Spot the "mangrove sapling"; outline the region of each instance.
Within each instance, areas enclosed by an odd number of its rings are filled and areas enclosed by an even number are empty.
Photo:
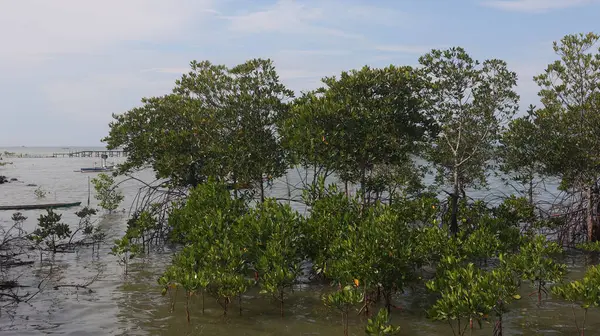
[[[311,209],[311,215],[305,222],[307,239],[306,238],[308,258],[313,262],[313,270],[316,275],[320,277],[328,277],[327,270],[330,262],[338,257],[333,250],[333,244],[337,238],[349,234],[348,227],[354,227],[356,222],[360,217],[360,202],[355,198],[349,198],[343,192],[339,192],[334,188],[328,191],[327,195],[316,200]],[[352,279],[345,279],[349,281]]]
[[[173,265],[168,267],[161,277],[157,280],[158,284],[163,287],[160,295],[164,296],[168,293],[170,297],[171,304],[170,313],[174,313],[177,295],[179,287],[179,283],[177,280],[180,276],[180,270],[177,266],[173,266]],[[204,306],[203,308],[203,314],[204,312]]]
[[[518,300],[522,297],[518,294],[517,294],[520,287],[519,275],[514,264],[512,264],[510,259],[505,257],[502,253],[498,257],[500,265],[486,274],[491,288],[496,294],[496,304],[494,305],[492,310],[496,316],[496,322],[494,325],[494,336],[503,336],[503,315],[508,312],[508,306],[513,300]]]
[[[506,311],[506,305],[511,301],[520,297],[517,295],[518,285],[517,279],[512,272],[508,272],[506,268],[502,267],[488,272],[479,269],[472,263],[462,266],[458,263],[453,263],[455,267],[446,267],[443,272],[439,272],[435,279],[431,280],[426,284],[428,289],[439,294],[439,298],[429,312],[429,317],[435,320],[447,321],[455,336],[466,335],[467,329],[472,328],[474,320],[481,326],[482,322],[490,313],[495,312],[499,318],[495,328],[495,332],[502,331],[501,324],[502,316]]]
[[[245,205],[243,201],[233,198],[224,184],[211,180],[199,185],[191,191],[189,198],[183,207],[174,211],[169,221],[173,229],[174,240],[184,242],[186,246],[183,252],[190,248],[189,256],[193,261],[195,274],[203,274],[203,279],[207,280],[206,293],[214,297],[222,307],[224,314],[227,314],[229,306],[233,299],[238,298],[245,292],[252,282],[245,277],[248,267],[248,234],[240,217],[245,211]]]
[[[478,261],[481,266],[487,265],[488,260],[496,256],[499,252],[501,243],[497,235],[486,225],[483,225],[475,230],[464,239],[461,246],[463,254],[469,259],[474,261]]]
[[[387,309],[380,309],[377,315],[373,318],[369,318],[368,323],[365,330],[366,334],[370,336],[379,336],[398,335],[400,332],[400,327],[389,324],[389,315]]]
[[[288,205],[278,204],[274,199],[267,199],[262,204],[241,219],[245,223],[243,227],[248,231],[250,251],[250,259],[253,263],[261,289],[261,293],[270,293],[279,302],[281,316],[284,316],[284,300],[294,285],[301,270],[300,265],[304,258],[303,252],[304,244],[301,219]]]
[[[574,322],[578,332],[582,336],[585,334],[585,326],[588,310],[590,308],[596,308],[600,307],[600,266],[590,266],[587,270],[582,280],[571,281],[569,283],[557,285],[552,288],[552,293],[567,301],[574,303],[572,304],[578,303],[584,311],[583,322],[579,325],[576,318],[574,308],[573,311]]]
[[[60,240],[71,237],[71,231],[68,225],[61,222],[62,214],[55,213],[52,209],[48,209],[46,214],[41,214],[38,220],[38,227],[31,233],[30,238],[39,246],[43,241],[47,247],[52,253],[56,253]],[[40,249],[40,261],[42,258],[42,249]]]
[[[471,321],[475,320],[480,322],[482,317],[492,308],[488,306],[482,311],[482,302],[489,302],[491,298],[486,297],[487,292],[483,291],[479,288],[482,283],[483,278],[480,270],[475,267],[471,262],[467,266],[450,269],[445,270],[442,274],[438,274],[434,280],[430,280],[426,285],[429,290],[440,293],[440,297],[429,311],[429,317],[435,320],[447,321],[455,336],[460,336],[464,335]]]
[[[176,297],[179,287],[184,288],[186,300],[185,306],[187,320],[190,324],[190,312],[189,308],[190,298],[199,291],[202,293],[202,298],[203,304],[202,311],[204,314],[204,291],[209,282],[206,276],[201,272],[196,272],[197,264],[194,249],[184,248],[185,250],[178,254],[174,258],[173,263],[158,280],[158,283],[163,286],[162,295],[171,294],[171,311],[173,311]],[[175,294],[170,293],[174,288]]]
[[[393,305],[392,295],[397,292],[401,292],[416,279],[416,271],[426,260],[419,254],[418,231],[412,227],[416,222],[410,215],[414,212],[422,214],[434,209],[430,206],[425,206],[430,200],[411,200],[399,198],[393,207],[378,202],[364,209],[351,217],[346,227],[336,231],[328,245],[328,251],[332,256],[324,275],[338,283],[349,283],[355,280],[360,282],[365,301],[362,310],[368,317],[372,305],[382,297],[389,314]],[[312,240],[311,234],[308,241]]]
[[[566,272],[566,265],[558,262],[554,259],[561,255],[563,251],[561,247],[556,243],[547,240],[544,236],[539,235],[522,245],[518,254],[512,256],[511,261],[515,266],[520,275],[523,280],[528,280],[537,290],[530,295],[537,294],[538,306],[542,301],[542,293],[549,294],[546,285],[550,282],[556,282],[561,281]]]
[[[36,198],[40,199],[44,199],[48,193],[40,186],[34,190],[34,195],[35,193]]]
[[[474,215],[474,220],[470,220],[472,228],[463,235],[459,237],[462,242],[461,247],[461,253],[470,260],[477,261],[482,265],[487,265],[488,260],[493,259],[501,253],[512,252],[516,251],[519,247],[523,239],[522,239],[518,225],[520,223],[518,219],[512,212],[498,209],[504,209],[502,203],[499,208],[487,209],[482,213],[478,213]]]
[[[143,253],[150,252],[150,250],[152,239],[152,234],[155,233],[158,225],[158,221],[153,217],[149,211],[143,211],[140,213],[135,215],[127,221],[127,234],[130,239],[137,244],[141,246],[141,252]]]
[[[76,213],[76,216],[80,218],[78,230],[82,228],[82,232],[85,241],[89,242],[92,246],[92,253],[96,252],[99,253],[100,248],[100,244],[105,240],[106,236],[106,232],[99,226],[95,226],[90,217],[97,214],[97,210],[88,207],[84,207],[84,208]],[[74,233],[70,238],[74,237]]]
[[[348,285],[335,292],[323,296],[322,300],[326,306],[339,310],[342,314],[342,322],[344,330],[344,336],[348,336],[349,313],[353,307],[356,307],[360,302],[364,301],[364,296],[362,290],[356,285]]]
[[[191,191],[184,206],[173,210],[169,217],[169,226],[172,230],[170,236],[171,240],[178,243],[189,245],[212,237],[218,239],[222,235],[229,233],[228,227],[233,227],[239,218],[247,212],[247,205],[245,200],[232,198],[231,193],[223,183],[218,182],[210,178],[207,182],[199,185]],[[214,216],[218,211],[222,220],[226,223],[223,232],[217,232],[211,227],[211,223],[206,220],[210,216]]]
[[[129,261],[135,257],[140,253],[140,246],[132,242],[128,235],[126,235],[120,239],[116,239],[112,248],[109,254],[116,256],[118,259],[119,264],[123,266],[124,270],[124,275],[127,276],[128,270]]]
[[[91,217],[97,214],[97,210],[96,210],[87,206],[74,214],[79,218],[79,222],[77,228],[70,236],[67,246],[70,247],[77,233],[82,232],[85,238],[91,238],[94,233],[95,229]],[[90,241],[94,247],[96,243],[95,240]],[[83,244],[83,240],[78,242],[75,242],[75,244]]]
[[[534,228],[539,222],[539,218],[536,206],[523,197],[518,197],[511,195],[496,207],[490,210],[495,220],[489,222],[493,228],[498,233],[501,244],[501,250],[504,252],[517,252],[520,245],[532,236]]]
[[[585,261],[587,265],[593,264],[592,265],[597,263],[599,252],[600,254],[600,241],[595,241],[593,242],[587,242],[576,245],[576,247],[584,251],[588,252],[591,258]]]
[[[12,222],[13,220],[13,225],[9,227],[0,226],[0,235],[2,238],[0,241],[0,251],[6,251],[11,250],[12,245],[16,243],[20,240],[25,239],[26,233],[22,227],[23,223],[28,219],[20,212],[15,212],[11,217]],[[15,251],[10,251],[10,253],[15,253]],[[4,257],[8,259],[8,256]]]
[[[230,303],[236,298],[240,298],[242,294],[246,292],[252,281],[245,277],[247,267],[245,258],[244,257],[245,253],[244,248],[242,248],[227,237],[222,240],[209,242],[210,246],[204,246],[201,250],[206,261],[205,262],[203,271],[208,275],[208,280],[207,292],[216,299],[223,309],[223,314],[227,315]]]
[[[300,260],[294,256],[294,260],[286,260],[284,255],[279,253],[284,249],[284,242],[275,240],[280,238],[273,237],[273,240],[267,242],[262,256],[257,261],[255,266],[259,277],[259,282],[262,288],[261,293],[268,293],[272,294],[274,299],[278,300],[280,307],[280,313],[283,318],[284,315],[284,302],[288,294],[292,289],[297,277],[300,273]]]
[[[420,227],[415,233],[415,239],[418,243],[416,246],[415,255],[421,256],[421,263],[437,269],[435,270],[442,270],[449,257],[457,258],[461,261],[467,258],[461,254],[462,239],[460,239],[461,235],[449,236],[449,231],[447,227],[440,227],[436,225]]]
[[[27,233],[22,229],[22,225],[27,218],[20,211],[12,214],[13,225],[9,226],[0,225],[0,290],[11,287],[12,284],[17,285],[15,281],[7,278],[8,274],[7,270],[12,267],[32,264],[34,261],[23,261],[18,258],[27,253],[30,247],[30,243],[27,239]]]
[[[98,176],[92,179],[91,182],[94,186],[95,192],[96,192],[95,197],[99,202],[100,200],[99,206],[106,210],[110,213],[118,208],[119,204],[123,201],[124,197],[122,192],[116,188],[114,178],[111,176],[101,172]]]

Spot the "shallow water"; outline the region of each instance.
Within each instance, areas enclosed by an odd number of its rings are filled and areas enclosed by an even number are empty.
[[[145,259],[133,260],[127,278],[114,257],[108,254],[110,246],[104,245],[96,257],[90,249],[81,249],[77,253],[57,254],[53,261],[52,277],[44,283],[43,290],[28,303],[19,304],[11,317],[4,313],[0,318],[0,335],[38,335],[45,334],[80,335],[342,335],[341,315],[328,310],[321,302],[320,296],[329,289],[325,285],[299,285],[286,303],[284,317],[280,317],[279,306],[267,297],[252,291],[243,296],[241,317],[237,302],[232,303],[228,316],[223,317],[221,308],[210,298],[205,298],[205,311],[202,315],[202,297],[193,297],[190,304],[191,324],[187,324],[183,297],[179,295],[172,313],[169,296],[162,297],[156,280],[170,259],[170,253],[156,254]],[[72,172],[81,167],[87,167],[99,162],[98,158],[37,158],[5,159],[14,163],[0,168],[0,174],[20,181],[0,185],[0,205],[45,202],[88,202],[88,176],[96,175]],[[505,335],[576,335],[571,306],[548,297],[538,309],[535,296],[528,296],[532,289],[523,285],[523,299],[511,305],[512,311],[505,316]],[[403,335],[453,335],[446,323],[428,321],[424,315],[431,298],[422,288],[413,293],[409,292],[397,296],[395,300],[402,309],[394,310],[392,322],[401,326]],[[139,183],[129,181],[120,185],[126,197],[122,207],[127,211],[97,216],[99,224],[108,231],[110,237],[118,237],[124,231],[127,212],[139,188]],[[22,283],[36,286],[47,271],[48,266],[37,263],[32,266],[19,268]],[[600,312],[589,312],[587,322],[586,335],[600,335]],[[351,335],[364,335],[365,317],[351,316]],[[568,261],[574,278],[582,275],[584,261],[579,257],[570,257]],[[92,290],[68,288],[52,289],[57,284],[84,284],[100,272],[101,276],[89,286]],[[69,151],[58,148],[11,148],[6,150],[15,152],[46,153]],[[73,213],[80,208],[60,209],[64,222],[76,227],[77,219]],[[41,211],[22,211],[28,218],[24,226],[27,231],[32,230]],[[26,187],[27,183],[35,183],[50,192],[44,201],[36,200],[33,192],[37,187]],[[288,189],[284,183],[276,183],[271,194],[279,197],[287,197]],[[492,335],[491,324],[484,324],[482,330],[474,329],[472,335]],[[13,211],[1,211],[0,225],[8,225]],[[296,171],[289,171],[288,180],[292,185],[298,182]],[[508,191],[496,182],[491,189],[500,194]],[[138,176],[145,180],[153,180],[151,172],[143,172]],[[298,211],[305,211],[299,204],[291,203]],[[35,292],[36,288],[24,288],[22,292]],[[580,318],[582,313],[576,308],[576,312]],[[91,205],[97,205],[92,196]],[[117,163],[124,159],[114,158]]]

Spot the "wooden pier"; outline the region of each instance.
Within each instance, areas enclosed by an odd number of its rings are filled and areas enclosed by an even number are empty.
[[[109,158],[114,157],[127,157],[127,152],[120,150],[88,150],[86,151],[80,151],[64,153],[52,153],[52,157],[56,158],[61,157],[97,157],[99,158],[105,155]]]

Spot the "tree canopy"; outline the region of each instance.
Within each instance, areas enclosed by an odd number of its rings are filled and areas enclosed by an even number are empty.
[[[437,171],[437,181],[442,185],[452,185],[451,197],[452,201],[452,218],[451,227],[454,232],[458,231],[456,215],[459,195],[468,187],[485,185],[488,162],[494,157],[496,144],[506,123],[517,112],[519,96],[513,91],[518,77],[514,72],[509,71],[505,62],[497,59],[486,60],[482,62],[475,60],[461,47],[444,50],[434,50],[419,59],[424,79],[429,85],[427,96],[427,112],[435,121],[441,131],[426,152],[426,158],[433,164]]]
[[[412,167],[412,159],[409,154],[416,154],[436,130],[431,121],[422,111],[423,106],[422,93],[425,84],[414,68],[391,66],[379,69],[365,66],[359,70],[344,72],[339,76],[326,77],[322,80],[325,86],[317,90],[305,94],[297,100],[283,124],[281,130],[286,145],[297,162],[307,166],[316,167],[326,175],[334,171],[343,182],[360,183],[363,192],[369,191],[378,169],[384,167]]]
[[[175,186],[196,186],[211,176],[241,185],[250,184],[262,188],[263,179],[270,180],[283,174],[286,166],[274,125],[288,107],[288,101],[294,94],[280,83],[272,62],[268,60],[254,59],[231,68],[221,65],[214,65],[209,62],[191,62],[191,71],[176,82],[173,93],[160,97],[142,99],[143,105],[120,115],[114,115],[115,121],[111,122],[109,136],[104,139],[109,148],[124,148],[128,153],[127,161],[120,168],[119,173],[125,173],[148,166],[154,169],[158,178],[167,178]]]

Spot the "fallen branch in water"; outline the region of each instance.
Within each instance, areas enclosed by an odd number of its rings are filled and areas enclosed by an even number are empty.
[[[10,261],[2,264],[2,266],[6,268],[22,266],[30,265],[34,264],[34,261],[22,261],[18,260],[20,261]]]
[[[17,281],[11,280],[9,281],[0,281],[0,291],[8,290],[14,288],[25,288],[30,286],[20,285],[19,285]]]
[[[60,284],[53,286],[54,290],[58,290],[60,288],[69,288],[82,289],[86,289],[91,293],[94,291],[87,286],[89,286],[93,284],[100,276],[102,272],[98,270],[98,272],[91,280],[84,284]]]

